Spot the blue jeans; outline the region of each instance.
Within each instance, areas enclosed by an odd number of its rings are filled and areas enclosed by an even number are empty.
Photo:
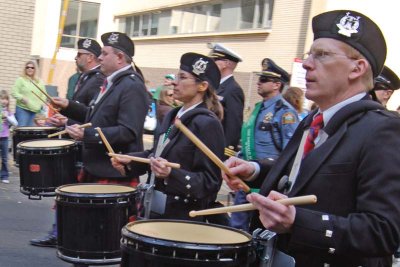
[[[22,108],[17,106],[15,116],[18,122],[18,126],[34,126],[34,118],[36,113]]]
[[[3,180],[7,180],[9,176],[8,165],[8,137],[1,137],[0,140],[1,159],[1,179]]]
[[[245,211],[241,212],[233,212],[231,215],[230,222],[230,226],[237,229],[240,229],[247,232],[249,231],[249,226],[252,212],[250,211]],[[242,190],[240,190],[235,193],[234,205],[244,204],[249,202],[246,199],[246,193]]]

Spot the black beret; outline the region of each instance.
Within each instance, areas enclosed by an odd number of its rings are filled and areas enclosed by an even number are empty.
[[[237,53],[230,49],[222,45],[223,44],[215,43],[217,44],[213,44],[212,49],[209,56],[215,60],[216,59],[226,59],[230,60],[234,62],[242,62],[242,59]]]
[[[257,74],[257,75],[262,76],[280,79],[283,83],[287,83],[290,79],[290,75],[282,68],[275,63],[272,59],[266,58],[262,60],[263,67],[262,72],[258,73]]]
[[[132,40],[125,34],[120,32],[107,32],[109,33],[104,33],[101,37],[104,46],[110,46],[118,49],[122,51],[127,55],[130,57],[134,57],[134,44]]]
[[[190,73],[201,80],[209,82],[211,86],[215,89],[219,87],[221,76],[220,72],[218,68],[213,59],[203,55],[195,53],[186,53],[181,56],[180,62],[180,69],[186,71]]]
[[[400,88],[400,82],[399,78],[391,69],[386,66],[384,66],[382,71],[375,80],[375,85],[374,90],[381,90],[384,88],[376,86],[377,85],[382,84],[386,86],[384,87],[387,87],[392,90],[396,90]]]
[[[320,14],[314,17],[312,21],[312,26],[314,34],[314,40],[320,38],[332,38],[343,42],[351,46],[361,53],[370,63],[374,77],[378,76],[382,69],[386,58],[387,51],[385,39],[380,29],[373,21],[363,14],[354,11],[340,10],[336,10]]]
[[[101,53],[101,47],[97,41],[92,39],[86,38],[84,39],[80,39],[77,44],[78,44],[78,49],[82,49],[94,54],[97,57],[99,57]]]

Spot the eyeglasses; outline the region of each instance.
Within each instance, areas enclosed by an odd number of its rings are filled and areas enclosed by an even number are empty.
[[[259,78],[259,82],[261,83],[274,82],[276,81],[268,77],[264,76],[260,76]]]
[[[338,53],[329,51],[321,50],[314,50],[316,51],[311,51],[304,54],[303,56],[303,60],[306,60],[310,58],[311,57],[315,60],[322,61],[330,57],[337,56],[345,57],[352,60],[357,60],[357,58],[348,56],[348,55]]]
[[[31,66],[26,66],[25,69],[35,69],[35,67]]]
[[[188,77],[181,75],[177,74],[175,80],[178,83],[185,80],[195,80],[196,82],[201,81],[199,78],[193,77]]]

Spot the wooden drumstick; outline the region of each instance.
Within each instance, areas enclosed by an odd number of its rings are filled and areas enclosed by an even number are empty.
[[[32,93],[47,106],[48,106],[53,112],[58,113],[60,112],[52,106],[52,105],[48,103],[44,100],[38,95],[33,91],[31,90]]]
[[[64,130],[51,134],[49,134],[48,137],[49,138],[56,136],[57,136],[67,133],[67,131],[65,130]],[[84,128],[91,127],[92,125],[91,123],[87,123],[85,124],[80,125],[76,128]]]
[[[182,123],[179,119],[175,119],[175,126],[183,132],[204,154],[209,158],[225,173],[231,178],[235,178],[239,179],[241,178],[236,177],[230,173],[229,168],[226,166],[224,164],[203,142],[198,138],[184,125]],[[240,179],[242,188],[245,192],[249,192],[250,188],[241,180]]]
[[[150,159],[146,158],[131,156],[132,155],[119,154],[109,153],[108,155],[112,157],[122,157],[128,159],[132,160],[130,161],[135,161],[149,164],[150,163]],[[165,165],[169,167],[178,169],[180,168],[180,164],[176,163],[166,162]]]
[[[190,217],[194,217],[198,216],[218,214],[232,212],[237,212],[255,210],[256,208],[252,203],[248,203],[248,204],[237,205],[218,208],[208,209],[196,211],[190,211],[189,214]],[[317,197],[314,195],[305,195],[307,196],[302,196],[283,199],[276,200],[276,202],[278,202],[282,204],[287,206],[292,205],[296,205],[315,204],[317,201]]]
[[[96,129],[99,134],[109,153],[111,153],[115,154],[114,150],[113,149],[107,140],[102,131],[99,127],[94,128]]]
[[[42,93],[47,97],[50,102],[54,104],[54,102],[52,98],[47,92],[43,90],[31,79],[30,78],[31,83]]]

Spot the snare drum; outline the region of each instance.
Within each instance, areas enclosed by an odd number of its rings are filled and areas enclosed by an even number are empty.
[[[55,190],[58,186],[66,184],[76,183],[76,168],[77,146],[74,140],[60,139],[43,139],[41,140],[37,140],[20,142],[17,146],[17,151],[20,163],[19,165],[20,175],[20,191],[26,195],[33,199],[31,196],[38,196],[39,200],[43,196],[55,196]]]
[[[56,189],[57,218],[58,240],[58,249],[57,254],[59,258],[71,263],[93,265],[115,264],[121,262],[121,251],[120,247],[121,231],[122,227],[128,223],[129,217],[135,214],[135,196],[136,189],[132,187],[120,185],[102,184],[79,184],[75,185],[66,185]]]
[[[144,221],[139,221],[127,224],[122,230],[121,248],[122,248],[122,267],[138,267],[195,266],[220,267],[233,266],[242,267],[249,266],[253,259],[251,255],[253,253],[251,237],[250,235],[240,230],[218,225],[207,224],[199,222],[164,220],[148,220]]]
[[[23,141],[38,139],[48,138],[47,136],[58,131],[58,128],[54,127],[18,127],[13,130],[13,157],[16,164],[17,166],[19,162],[17,155],[16,150],[18,144]]]

